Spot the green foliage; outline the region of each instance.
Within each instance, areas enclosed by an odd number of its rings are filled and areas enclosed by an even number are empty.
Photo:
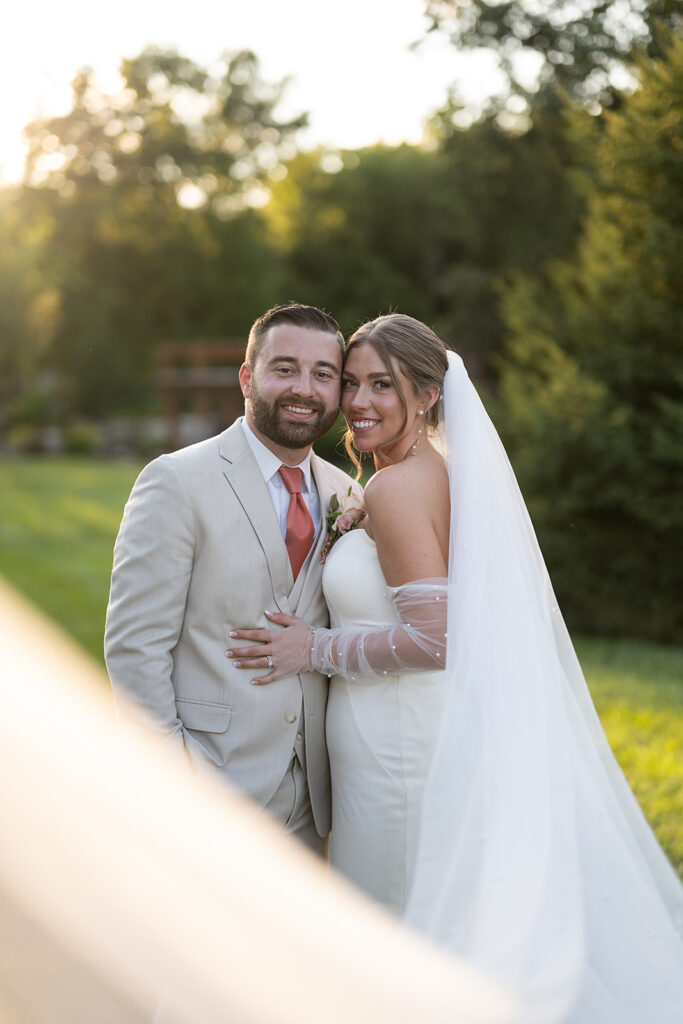
[[[500,313],[499,284],[520,271],[535,272],[547,260],[567,253],[571,249],[578,226],[582,205],[573,180],[576,155],[563,121],[544,112],[535,112],[528,132],[517,134],[501,131],[492,115],[464,131],[455,131],[437,117],[431,125],[440,138],[445,192],[450,198],[446,222],[449,232],[448,265],[434,283],[437,306],[440,312],[439,327],[456,345],[475,372],[483,366],[491,373],[495,356],[501,349],[503,332]]]
[[[81,72],[73,82],[73,109],[63,117],[37,120],[26,129],[29,145],[27,180],[30,185],[44,185],[68,197],[77,193],[96,194],[99,185],[129,186],[126,192],[168,209],[188,186],[194,186],[192,205],[208,204],[218,214],[233,212],[237,205],[233,199],[261,181],[289,150],[292,133],[307,123],[304,115],[283,122],[274,114],[286,83],[268,84],[260,78],[257,57],[248,51],[225,55],[213,74],[174,51],[164,51],[149,47],[134,59],[122,61],[123,90],[112,96],[98,91],[90,71]]]
[[[151,401],[155,345],[168,339],[244,336],[254,318],[274,303],[296,297],[331,309],[348,332],[376,313],[398,307],[430,323],[460,346],[475,373],[490,372],[489,356],[501,347],[498,280],[566,251],[574,235],[580,206],[566,170],[571,161],[562,128],[552,117],[535,116],[531,130],[522,136],[501,132],[491,117],[464,133],[437,119],[432,129],[438,148],[380,146],[343,154],[338,168],[328,153],[299,154],[290,160],[292,133],[303,119],[280,123],[273,112],[282,87],[264,85],[252,54],[237,54],[215,76],[177,54],[149,50],[122,65],[126,88],[118,95],[102,95],[86,72],[75,80],[73,108],[65,117],[35,122],[28,130],[30,153],[25,186],[13,203],[18,226],[7,234],[6,288],[11,329],[0,345],[26,368],[14,373],[13,393],[47,369],[62,416],[95,418],[113,412],[141,410]],[[267,184],[274,196],[262,211],[247,205],[262,198]],[[32,308],[43,317],[41,332],[26,315]],[[34,250],[24,245],[28,235],[36,239]],[[0,256],[0,295],[5,266]]]
[[[626,64],[633,47],[649,42],[656,53],[658,26],[664,25],[675,31],[683,22],[679,0],[588,0],[579,4],[567,4],[554,0],[467,0],[425,0],[425,12],[430,20],[430,30],[442,32],[459,51],[485,49],[496,53],[505,84],[498,95],[490,97],[490,110],[503,115],[519,108],[509,97],[540,107],[548,105],[556,109],[558,88],[579,102],[610,107],[614,101],[614,71]],[[538,80],[534,85],[529,84],[530,56],[538,70]]]
[[[67,426],[64,431],[64,450],[71,455],[93,455],[101,441],[100,432],[94,424],[85,422],[75,422]]]
[[[398,305],[428,319],[432,316],[429,288],[443,261],[444,220],[447,216],[448,196],[444,193],[436,155],[405,145],[394,148],[379,146],[355,153],[341,153],[342,167],[334,173],[326,172],[322,153],[299,154],[288,166],[288,176],[273,189],[273,201],[265,211],[284,254],[287,266],[287,294],[305,295],[307,301],[329,308],[349,333],[370,316]]]
[[[507,432],[561,601],[573,623],[584,629],[680,641],[683,637],[680,601],[683,573],[680,540],[683,518],[680,482],[683,386],[680,370],[680,327],[683,322],[683,133],[683,40],[672,40],[664,60],[640,60],[641,88],[605,119],[605,127],[578,123],[580,131],[593,135],[592,175],[586,180],[587,210],[584,229],[574,257],[553,263],[537,279],[521,276],[506,294],[504,309],[511,336],[501,380],[502,399],[507,412]]]
[[[53,227],[48,219],[35,223],[18,202],[15,189],[0,193],[0,408],[8,409],[8,404],[15,400],[41,367],[44,356],[54,335],[59,319],[59,294],[41,272],[42,253],[45,242]]]
[[[274,188],[273,199],[265,211],[281,249],[287,270],[288,294],[301,295],[332,310],[348,332],[370,317],[397,308],[429,323],[455,343],[473,368],[481,372],[491,354],[499,350],[502,335],[497,284],[515,269],[536,267],[540,262],[567,251],[576,230],[580,204],[569,177],[570,152],[561,123],[538,114],[531,131],[520,137],[501,132],[491,118],[452,136],[443,129],[439,151],[403,145],[395,148],[380,146],[342,155],[335,173],[325,172],[325,157],[318,153],[300,154],[288,166],[288,176]]]
[[[75,79],[73,109],[63,117],[37,121],[27,129],[30,146],[25,187],[17,202],[23,218],[40,237],[39,270],[46,294],[57,296],[58,322],[52,326],[45,363],[71,382],[71,410],[92,416],[144,404],[149,394],[155,344],[169,338],[244,335],[252,320],[270,304],[278,266],[260,219],[249,203],[263,201],[262,183],[291,151],[291,137],[306,118],[281,121],[273,113],[283,87],[262,82],[254,54],[241,53],[224,60],[222,74],[213,75],[177,54],[150,50],[123,64],[124,91],[110,97],[97,91],[88,72]],[[20,241],[9,250],[15,257]]]

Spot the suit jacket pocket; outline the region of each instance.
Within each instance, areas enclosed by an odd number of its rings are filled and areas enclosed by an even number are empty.
[[[228,760],[229,747],[226,734],[229,728],[232,716],[232,706],[181,698],[177,698],[175,703],[179,717],[185,729],[192,735],[210,761],[221,768]]]

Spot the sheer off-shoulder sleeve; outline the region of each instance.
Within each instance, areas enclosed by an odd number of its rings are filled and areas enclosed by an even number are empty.
[[[329,675],[377,677],[405,672],[435,671],[445,667],[447,635],[447,611],[448,581],[444,577],[410,582],[388,591],[399,622],[384,626],[317,629],[313,632],[308,653],[308,667]]]

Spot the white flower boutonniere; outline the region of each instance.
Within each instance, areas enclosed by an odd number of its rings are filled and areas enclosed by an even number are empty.
[[[357,527],[365,516],[366,512],[360,498],[354,494],[352,485],[350,485],[346,494],[340,499],[337,493],[332,495],[325,518],[328,525],[329,534],[321,556],[321,562],[324,562],[329,551],[339,538],[344,534]]]

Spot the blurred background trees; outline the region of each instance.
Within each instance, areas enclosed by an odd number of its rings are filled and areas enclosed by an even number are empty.
[[[347,333],[376,313],[398,308],[430,323],[461,353],[488,399],[521,480],[560,598],[572,624],[587,630],[683,641],[683,624],[676,614],[683,573],[680,549],[683,419],[680,369],[681,235],[683,231],[683,51],[680,4],[673,0],[590,0],[569,6],[550,0],[469,1],[427,0],[433,30],[453,40],[453,52],[484,47],[495,52],[504,83],[479,109],[469,109],[455,89],[427,126],[424,144],[336,152],[299,152],[295,136],[307,117],[280,118],[277,110],[286,82],[266,83],[253,53],[230,54],[208,69],[174,53],[151,49],[122,64],[123,89],[105,96],[86,70],[74,80],[71,112],[27,127],[30,150],[24,183],[0,195],[0,432],[117,413],[141,415],[154,407],[154,354],[159,341],[244,336],[254,318],[272,304],[294,298],[330,308]]]
[[[679,550],[683,519],[681,476],[683,469],[683,366],[681,359],[683,310],[683,38],[671,39],[663,60],[641,57],[637,66],[641,87],[600,125],[576,113],[572,129],[577,147],[588,147],[592,155],[582,186],[586,207],[582,229],[572,256],[549,263],[538,276],[519,275],[506,291],[502,313],[510,333],[500,383],[519,475],[536,504],[542,544],[556,570],[563,603],[586,629],[599,620],[608,631],[625,627],[657,638],[683,634],[680,595],[683,582]]]
[[[68,384],[70,405],[88,416],[143,404],[149,394],[150,355],[160,338],[238,333],[270,300],[274,286],[269,273],[269,247],[253,205],[263,201],[262,180],[284,170],[280,161],[294,152],[291,139],[306,117],[282,123],[274,113],[283,88],[262,82],[254,54],[242,52],[225,59],[213,74],[175,53],[148,50],[122,65],[123,90],[113,97],[101,94],[86,71],[73,82],[73,108],[66,116],[33,123],[27,129],[30,145],[25,184],[18,201],[32,225],[43,225],[42,274],[59,296],[59,311],[46,361]]]
[[[426,0],[425,9],[431,23],[429,31],[445,33],[459,51],[485,49],[494,53],[503,79],[503,87],[489,98],[488,110],[501,114],[503,125],[511,114],[530,104],[536,109],[548,105],[556,109],[564,94],[595,112],[614,103],[616,83],[624,81],[624,70],[634,49],[647,47],[652,55],[661,55],[658,34],[662,29],[674,31],[680,28],[683,15],[679,0],[581,0],[569,4],[546,0]]]

